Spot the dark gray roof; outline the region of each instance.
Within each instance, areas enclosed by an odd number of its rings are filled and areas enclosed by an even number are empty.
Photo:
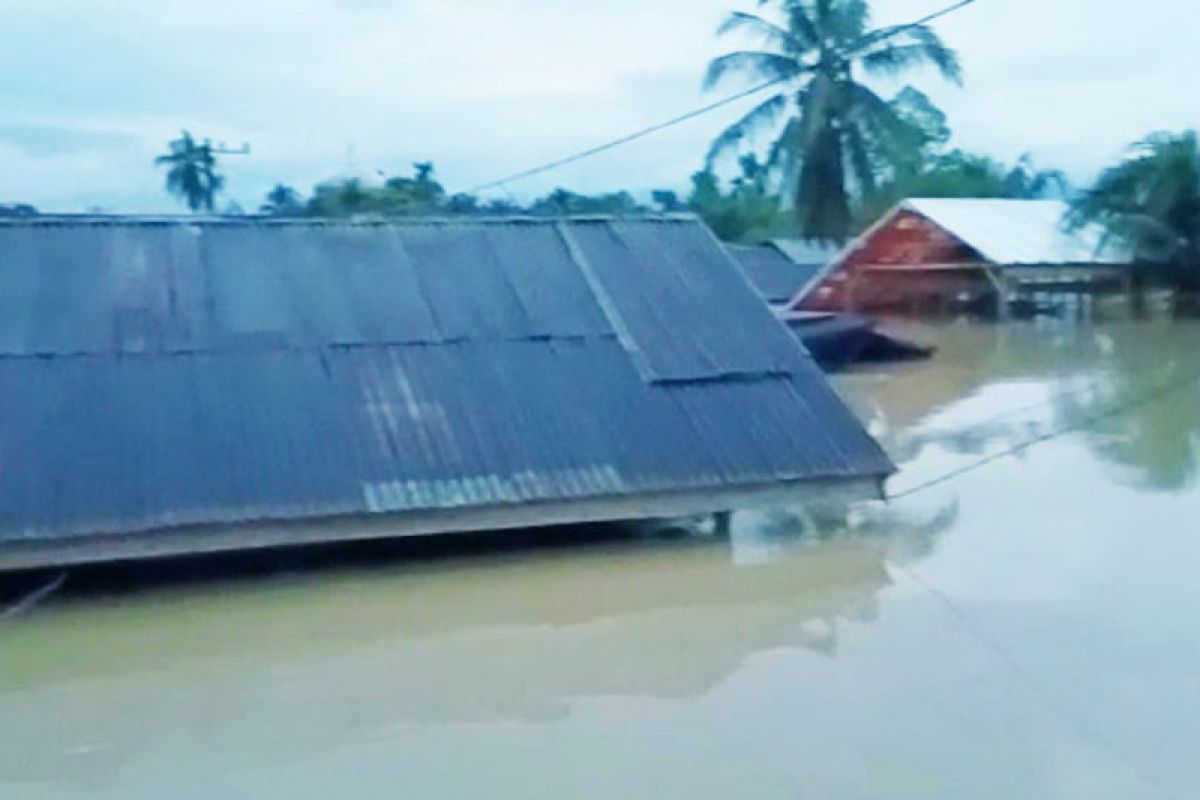
[[[819,273],[820,266],[813,264],[799,264],[793,261],[780,250],[772,246],[748,246],[731,244],[726,246],[741,265],[751,283],[762,298],[773,304],[782,304],[790,300]]]
[[[179,526],[448,509],[807,479],[880,476],[892,466],[784,328],[754,294],[710,232],[691,219],[427,222],[385,224],[93,219],[0,223],[0,541]]]
[[[795,263],[809,267],[823,267],[837,255],[841,249],[839,245],[825,242],[796,238],[774,238],[763,244],[778,250]]]

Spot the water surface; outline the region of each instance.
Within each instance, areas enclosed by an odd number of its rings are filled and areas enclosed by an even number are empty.
[[[1064,429],[1072,431],[885,506],[742,515],[729,542],[702,536],[404,562],[367,572],[341,569],[263,581],[221,581],[128,594],[61,598],[0,629],[0,797],[10,800],[75,798],[300,800],[356,797],[685,798],[1136,798],[1196,796],[1200,719],[1200,487],[1200,325],[1154,321],[1104,324],[950,325],[916,332],[941,346],[935,361],[845,375],[838,385],[903,468],[890,488],[897,493]]]

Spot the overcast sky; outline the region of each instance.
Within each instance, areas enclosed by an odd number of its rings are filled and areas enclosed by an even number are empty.
[[[176,209],[151,161],[181,128],[234,145],[250,141],[254,154],[226,161],[230,195],[250,210],[275,181],[307,190],[317,181],[337,174],[408,173],[411,161],[431,159],[452,192],[585,147],[695,107],[719,95],[702,96],[698,85],[707,60],[729,46],[714,39],[714,30],[728,11],[754,9],[756,0],[315,0],[3,0],[0,42],[0,202],[26,201],[48,210],[166,211]],[[1084,181],[1130,141],[1153,129],[1199,127],[1200,5],[1193,0],[982,0],[940,23],[939,30],[961,53],[967,71],[964,88],[947,87],[930,74],[915,79],[949,114],[958,144],[1011,159],[1026,151]],[[683,187],[700,162],[708,142],[737,107],[511,189],[522,198],[562,185],[582,191]],[[919,16],[945,4],[945,0],[876,0],[876,22],[891,23]]]

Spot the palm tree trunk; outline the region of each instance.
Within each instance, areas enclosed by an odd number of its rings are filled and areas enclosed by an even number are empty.
[[[818,138],[801,168],[796,197],[797,220],[801,234],[806,238],[842,242],[849,235],[851,218],[850,203],[846,186],[846,175],[841,133],[833,124],[826,124],[818,134]]]

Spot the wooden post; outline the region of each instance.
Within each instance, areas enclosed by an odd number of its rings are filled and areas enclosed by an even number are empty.
[[[843,304],[843,310],[847,312],[852,312],[856,310],[856,295],[860,276],[857,270],[852,269],[848,277],[846,287],[846,293]]]
[[[1145,276],[1134,266],[1128,269],[1125,283],[1126,283],[1127,298],[1131,315],[1135,319],[1144,319],[1146,315]]]
[[[1001,270],[994,270],[989,267],[983,266],[985,274],[996,290],[996,320],[1002,322],[1007,322],[1009,318],[1009,307],[1007,293],[1008,279]]]

